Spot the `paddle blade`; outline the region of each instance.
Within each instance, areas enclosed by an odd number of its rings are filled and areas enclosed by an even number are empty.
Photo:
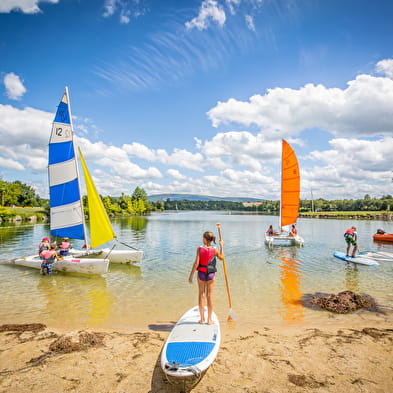
[[[229,314],[227,320],[228,321],[235,321],[237,319],[232,309],[229,310]]]

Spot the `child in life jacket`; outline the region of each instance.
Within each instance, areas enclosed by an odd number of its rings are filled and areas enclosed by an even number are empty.
[[[44,258],[42,255],[43,251],[46,251],[50,249],[50,240],[48,237],[44,237],[38,247],[38,253],[40,257],[41,260],[44,260]]]
[[[62,243],[59,246],[60,251],[59,252],[60,256],[65,256],[70,255],[69,249],[73,247],[72,246],[69,242],[67,237],[65,237],[62,239]]]
[[[346,255],[349,256],[349,253],[351,245],[353,245],[352,257],[355,257],[357,249],[358,249],[357,240],[357,236],[356,227],[352,226],[351,228],[347,229],[348,230],[344,233],[344,237],[347,244]]]
[[[52,274],[52,265],[56,260],[60,258],[58,254],[56,252],[56,244],[51,244],[50,249],[42,252],[42,255],[44,259],[41,265],[41,274],[44,274],[42,275],[48,274],[48,275]]]
[[[212,324],[212,314],[214,305],[213,298],[216,267],[215,266],[217,256],[220,260],[224,260],[224,244],[223,240],[220,240],[220,248],[219,252],[215,247],[212,246],[216,239],[212,232],[204,232],[202,240],[203,242],[203,246],[197,247],[196,256],[189,278],[189,283],[192,285],[194,273],[198,270],[198,288],[199,292],[198,297],[198,302],[200,315],[200,319],[199,323],[205,323],[204,302],[206,296],[207,300],[208,313],[207,324]]]

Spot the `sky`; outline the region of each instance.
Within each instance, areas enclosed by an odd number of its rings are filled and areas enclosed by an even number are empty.
[[[48,142],[55,111],[68,85],[75,135],[99,192],[103,195],[131,194],[136,186],[144,188],[148,195],[167,193],[184,193],[228,197],[232,196],[279,200],[280,196],[281,139],[288,141],[296,152],[300,166],[302,199],[318,198],[335,199],[378,197],[393,193],[393,0],[334,0],[0,0],[0,179],[7,181],[19,180],[33,187],[42,198],[48,198],[47,161]]]

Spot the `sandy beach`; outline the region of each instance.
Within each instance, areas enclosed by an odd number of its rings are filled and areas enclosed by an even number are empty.
[[[197,393],[208,392],[267,392],[272,393],[295,392],[346,392],[388,393],[393,390],[393,328],[391,317],[385,316],[377,320],[362,318],[353,320],[350,315],[338,316],[337,323],[322,327],[292,326],[283,327],[237,328],[236,323],[222,324],[222,344],[216,360],[191,391]],[[190,391],[188,387],[184,388],[183,384],[173,385],[166,380],[159,363],[160,353],[171,326],[145,331],[111,331],[81,330],[63,331],[38,324],[2,325],[0,329],[0,392],[15,393],[37,393],[72,392],[84,393],[131,392],[157,393]]]

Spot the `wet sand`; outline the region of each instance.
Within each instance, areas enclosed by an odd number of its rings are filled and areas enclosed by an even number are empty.
[[[133,392],[156,393],[190,391],[197,393],[214,392],[230,393],[241,392],[291,393],[302,392],[389,393],[393,388],[393,327],[391,315],[379,320],[363,318],[353,320],[349,314],[338,318],[334,323],[316,327],[303,326],[271,327],[241,327],[235,323],[222,324],[222,343],[216,360],[192,389],[182,384],[173,385],[166,380],[159,363],[161,349],[169,332],[170,326],[151,326],[156,330],[138,331],[113,331],[81,330],[63,331],[38,324],[22,325],[3,325],[0,329],[0,392],[15,393],[50,393],[59,392],[98,393]]]

